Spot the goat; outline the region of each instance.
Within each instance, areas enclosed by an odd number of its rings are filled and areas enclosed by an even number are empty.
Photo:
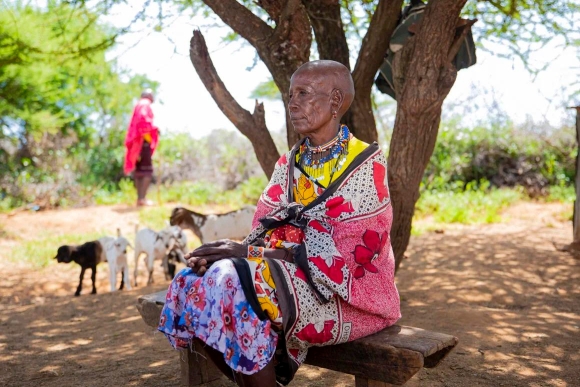
[[[243,240],[250,232],[253,218],[256,208],[253,206],[247,206],[234,211],[222,214],[203,214],[181,207],[177,207],[173,209],[170,219],[170,224],[179,226],[183,229],[189,229],[199,238],[202,243],[220,239],[230,239]]]
[[[187,237],[185,233],[179,232],[176,239],[175,243],[173,247],[163,259],[161,266],[164,268],[165,277],[167,280],[171,280],[175,277],[176,263],[179,262],[184,264],[188,264],[184,257],[187,252]]]
[[[182,232],[180,228],[176,226],[170,226],[158,232],[148,228],[139,230],[136,224],[136,234],[134,248],[134,258],[135,262],[134,277],[135,286],[137,286],[138,266],[139,257],[143,253],[146,255],[145,262],[149,275],[147,284],[153,284],[153,264],[155,260],[160,260],[163,262],[165,274],[169,272],[165,258],[174,247],[178,240],[182,240]]]
[[[103,254],[102,261],[107,261],[109,268],[109,272],[110,288],[111,292],[116,291],[116,287],[117,273],[121,273],[121,281],[119,290],[123,290],[126,280],[127,289],[131,291],[131,286],[129,276],[129,269],[127,255],[126,256],[127,247],[133,247],[126,238],[121,235],[120,229],[117,229],[117,238],[110,237],[106,236],[98,239],[103,248]]]
[[[81,266],[81,270],[79,284],[74,295],[79,297],[82,289],[82,283],[86,269],[91,268],[92,272],[91,276],[92,284],[92,290],[91,294],[96,294],[97,292],[95,284],[96,276],[96,270],[97,264],[101,262],[103,256],[102,252],[103,248],[99,241],[90,241],[78,246],[70,245],[64,245],[59,247],[57,251],[57,255],[54,257],[58,263],[70,263],[72,260]]]

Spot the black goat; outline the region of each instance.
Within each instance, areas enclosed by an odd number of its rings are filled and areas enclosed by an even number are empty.
[[[81,266],[81,270],[79,284],[74,295],[79,296],[81,292],[84,275],[87,268],[92,268],[92,273],[91,278],[93,287],[91,294],[97,294],[95,283],[96,277],[96,270],[97,264],[101,261],[102,249],[101,243],[97,241],[91,241],[78,246],[74,246],[64,245],[59,247],[55,258],[60,263],[70,263],[72,260]]]

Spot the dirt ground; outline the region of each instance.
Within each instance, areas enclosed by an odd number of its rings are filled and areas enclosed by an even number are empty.
[[[571,223],[559,220],[565,206],[558,204],[520,203],[507,211],[509,222],[485,226],[451,227],[442,233],[429,233],[412,238],[408,256],[396,278],[402,300],[402,324],[455,335],[459,338],[459,345],[437,368],[421,371],[406,386],[580,386],[580,261],[556,250],[552,243],[563,244],[571,241]],[[24,263],[15,263],[9,259],[10,251],[25,239],[33,239],[45,230],[58,230],[63,233],[86,233],[96,230],[113,230],[120,225],[126,235],[130,235],[139,215],[134,209],[116,206],[32,213],[22,212],[12,216],[0,215],[0,386],[179,386],[178,354],[170,348],[165,338],[144,324],[135,308],[137,296],[165,289],[169,283],[163,279],[161,267],[157,268],[154,285],[110,294],[106,265],[98,266],[98,295],[90,295],[90,278],[86,276],[82,297],[73,297],[80,268],[76,266],[52,263],[43,269],[32,269]],[[350,376],[304,365],[290,386],[354,386],[354,379]]]

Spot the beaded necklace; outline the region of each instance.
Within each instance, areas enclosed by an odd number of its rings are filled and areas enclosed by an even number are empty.
[[[317,181],[322,181],[325,177],[325,172],[327,165],[330,171],[330,183],[335,172],[339,170],[345,162],[348,154],[348,144],[350,137],[350,133],[346,125],[342,125],[339,129],[337,134],[331,141],[319,146],[312,146],[308,137],[300,147],[299,164],[312,180]]]

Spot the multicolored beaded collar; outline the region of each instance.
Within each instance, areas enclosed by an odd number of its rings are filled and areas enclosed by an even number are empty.
[[[325,144],[318,146],[312,146],[308,137],[300,147],[299,164],[310,177],[315,181],[319,181],[324,179],[325,166],[330,162],[334,162],[330,169],[331,176],[330,180],[332,180],[332,175],[339,170],[346,160],[348,153],[348,143],[350,139],[350,133],[347,125],[341,125],[336,136],[331,140]]]

